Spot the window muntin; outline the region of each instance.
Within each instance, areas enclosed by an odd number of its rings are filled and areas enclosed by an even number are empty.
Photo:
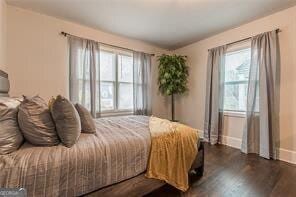
[[[224,96],[224,111],[239,111],[244,112],[246,111],[247,97],[248,86],[249,74],[251,54],[251,51],[249,47],[245,48],[226,53],[225,64],[225,80],[224,85],[225,83]]]

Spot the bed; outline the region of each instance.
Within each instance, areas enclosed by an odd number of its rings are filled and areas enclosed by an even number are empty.
[[[0,188],[16,188],[21,187],[26,188],[28,192],[28,196],[80,196],[84,195],[95,196],[142,196],[164,185],[163,181],[153,179],[149,179],[144,176],[149,155],[151,141],[148,124],[150,118],[146,116],[125,116],[123,117],[115,117],[95,119],[96,123],[97,131],[95,135],[82,133],[77,143],[71,148],[67,148],[62,145],[47,147],[37,147],[25,142],[20,149],[7,155],[0,155]],[[191,168],[198,174],[202,176],[203,170],[204,156],[203,143],[198,142],[199,152]],[[8,75],[0,70],[0,96],[8,96],[9,86]]]

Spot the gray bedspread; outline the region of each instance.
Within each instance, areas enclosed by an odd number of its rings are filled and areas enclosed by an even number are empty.
[[[62,145],[47,147],[37,147],[26,143],[17,151],[7,155],[0,156],[0,188],[25,187],[28,191],[28,196],[76,196],[85,194],[109,185],[135,176],[145,171],[150,149],[150,136],[148,124],[149,118],[144,116],[128,116],[124,117],[101,118],[96,120],[97,131],[96,135],[92,134],[81,134],[78,142],[71,148],[67,148]]]

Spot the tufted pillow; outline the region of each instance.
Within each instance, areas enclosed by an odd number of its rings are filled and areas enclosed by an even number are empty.
[[[95,123],[89,111],[84,107],[80,104],[77,103],[75,106],[76,110],[77,110],[80,117],[81,125],[81,131],[84,133],[96,133],[96,128]]]
[[[51,116],[50,112],[46,103],[40,96],[35,96],[31,98],[28,97],[24,97],[24,101],[20,104],[19,108],[18,119],[19,125],[24,136],[27,141],[34,145],[41,146],[53,146],[59,144],[59,140],[58,137],[53,120]]]
[[[81,124],[79,115],[73,104],[70,101],[63,97],[59,95],[56,99],[53,100],[51,105],[51,109],[50,109],[56,126],[57,132],[62,142],[65,146],[70,148],[71,147],[76,143],[80,135],[81,131]]]
[[[23,141],[23,137],[19,129],[17,119],[18,107],[20,103],[20,101],[16,99],[5,97],[1,98],[0,99],[0,151],[0,155],[7,154],[17,150],[19,148]]]

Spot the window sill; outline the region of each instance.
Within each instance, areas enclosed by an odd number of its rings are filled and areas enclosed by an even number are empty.
[[[224,111],[224,116],[234,117],[245,118],[246,116],[246,112],[238,111]]]
[[[103,112],[101,113],[101,117],[105,117],[118,116],[122,116],[133,115],[133,112],[131,111],[117,111],[119,112],[115,111],[113,112]]]

